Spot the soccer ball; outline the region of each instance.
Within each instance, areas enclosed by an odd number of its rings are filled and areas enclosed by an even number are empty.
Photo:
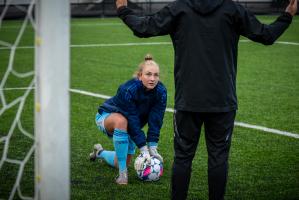
[[[150,165],[148,165],[145,163],[144,162],[143,169],[144,170],[136,170],[138,178],[144,181],[158,181],[162,175],[163,173],[163,163],[161,162],[156,158],[152,156]]]

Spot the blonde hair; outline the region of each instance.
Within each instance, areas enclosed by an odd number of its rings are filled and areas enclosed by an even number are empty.
[[[146,54],[143,61],[139,64],[138,69],[134,72],[133,77],[138,78],[140,75],[141,77],[141,74],[144,68],[144,66],[149,65],[156,65],[159,69],[159,66],[154,60],[152,55],[150,54]]]

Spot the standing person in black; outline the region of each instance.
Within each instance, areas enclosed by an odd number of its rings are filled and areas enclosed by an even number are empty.
[[[208,154],[208,176],[209,200],[219,200],[224,199],[228,170],[228,158],[237,107],[236,84],[238,43],[240,36],[244,36],[253,41],[268,45],[273,44],[288,27],[297,11],[297,0],[291,0],[285,11],[270,25],[262,24],[251,12],[232,0],[176,0],[154,14],[141,16],[134,13],[127,5],[127,0],[116,0],[116,4],[118,15],[137,37],[147,37],[170,34],[174,48],[175,56],[174,77],[175,81],[174,146],[175,153],[172,174],[171,199],[186,199],[190,180],[192,163],[198,143],[202,125],[204,125],[205,135]]]

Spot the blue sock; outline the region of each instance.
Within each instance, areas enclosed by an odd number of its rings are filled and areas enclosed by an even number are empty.
[[[123,172],[123,171],[127,170],[126,162],[127,158],[128,148],[128,136],[127,131],[118,129],[114,129],[113,137],[113,141],[114,147],[118,161],[119,168],[119,172]]]
[[[116,154],[115,151],[107,151],[105,150],[103,151],[96,157],[104,159],[110,166],[115,167],[114,163],[114,159]]]

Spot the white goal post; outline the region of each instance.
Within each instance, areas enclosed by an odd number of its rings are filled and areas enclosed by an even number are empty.
[[[70,40],[70,9],[69,0],[36,0],[36,12],[35,59],[36,84],[35,99],[35,133],[37,145],[35,160],[35,175],[36,179],[35,188],[35,199],[46,199],[65,200],[70,199],[70,110],[69,86],[70,84],[70,52],[69,48]]]

